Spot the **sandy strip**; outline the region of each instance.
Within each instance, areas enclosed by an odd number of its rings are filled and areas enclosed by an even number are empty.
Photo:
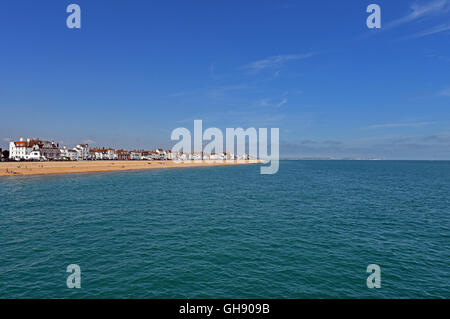
[[[209,161],[95,161],[39,162],[0,162],[0,176],[12,176],[35,175],[56,174],[79,173],[115,171],[137,170],[188,167],[219,166],[220,165],[238,165],[262,163],[258,160],[222,161],[207,160]]]

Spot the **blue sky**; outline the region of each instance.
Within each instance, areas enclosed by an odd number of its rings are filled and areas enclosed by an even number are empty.
[[[194,119],[203,119],[203,127],[280,127],[280,154],[285,157],[380,157],[388,159],[450,159],[450,0],[406,1],[214,1],[85,1],[26,1],[18,0],[0,2],[0,147],[6,147],[9,140],[25,137],[38,137],[57,140],[70,146],[87,140],[91,145],[131,148],[171,147],[170,132],[178,126],[191,128]],[[67,29],[65,22],[68,14],[64,11],[69,3],[78,3],[82,11],[82,26],[81,30]],[[382,29],[370,31],[366,25],[366,6],[375,2],[381,6]]]

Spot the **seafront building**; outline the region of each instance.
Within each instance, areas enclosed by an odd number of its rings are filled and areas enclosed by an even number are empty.
[[[116,151],[114,149],[110,148],[107,149],[103,148],[102,149],[98,148],[91,148],[88,153],[88,158],[86,159],[101,160],[116,160],[118,159],[118,155]]]
[[[60,149],[61,155],[61,159],[64,160],[68,160],[75,161],[79,160],[79,155],[77,151],[73,149],[67,149],[64,145],[64,147]]]
[[[58,143],[37,139],[27,139],[26,141],[22,138],[18,141],[10,142],[10,158],[17,160],[56,160],[60,159],[61,155],[61,151]]]
[[[130,152],[126,151],[122,149],[117,151],[118,160],[129,160],[130,158]]]
[[[135,150],[129,151],[121,149],[117,150],[110,148],[89,148],[89,144],[78,144],[72,149],[67,148],[66,146],[60,147],[58,143],[42,140],[38,138],[25,140],[21,137],[19,141],[9,142],[9,159],[18,161],[22,160],[45,161],[64,160],[68,161],[91,160],[180,160],[184,161],[191,160],[249,160],[250,156],[246,154],[239,156],[227,152],[206,154],[202,152],[194,152],[190,153],[182,152],[174,152],[160,148],[153,151],[149,150]]]
[[[9,148],[10,154],[10,158],[15,159],[26,159],[26,155],[27,157],[31,152],[31,148],[29,147],[28,146],[27,142],[22,139],[24,138],[22,138],[18,141],[14,142],[10,142]]]
[[[89,148],[88,144],[78,144],[73,150],[77,152],[78,156],[78,159],[83,160],[87,160],[89,156]]]

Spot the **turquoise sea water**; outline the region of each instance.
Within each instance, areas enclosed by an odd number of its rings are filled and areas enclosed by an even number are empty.
[[[450,298],[450,162],[388,161],[282,161],[277,175],[259,175],[259,165],[224,167],[0,178],[0,298],[388,298]],[[381,266],[381,289],[368,289],[366,285],[366,266],[374,263]],[[77,263],[81,268],[81,289],[68,289],[66,285],[66,266]]]

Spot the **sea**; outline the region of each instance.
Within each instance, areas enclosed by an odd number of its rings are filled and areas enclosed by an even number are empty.
[[[330,298],[450,298],[450,161],[281,161],[279,172],[274,175],[260,175],[260,164],[251,165],[37,176],[0,177],[0,298],[287,298],[291,299]],[[68,288],[67,279],[73,273],[66,268],[74,264],[80,267],[80,288]],[[368,288],[368,277],[373,275],[368,266],[379,265],[379,288]]]

